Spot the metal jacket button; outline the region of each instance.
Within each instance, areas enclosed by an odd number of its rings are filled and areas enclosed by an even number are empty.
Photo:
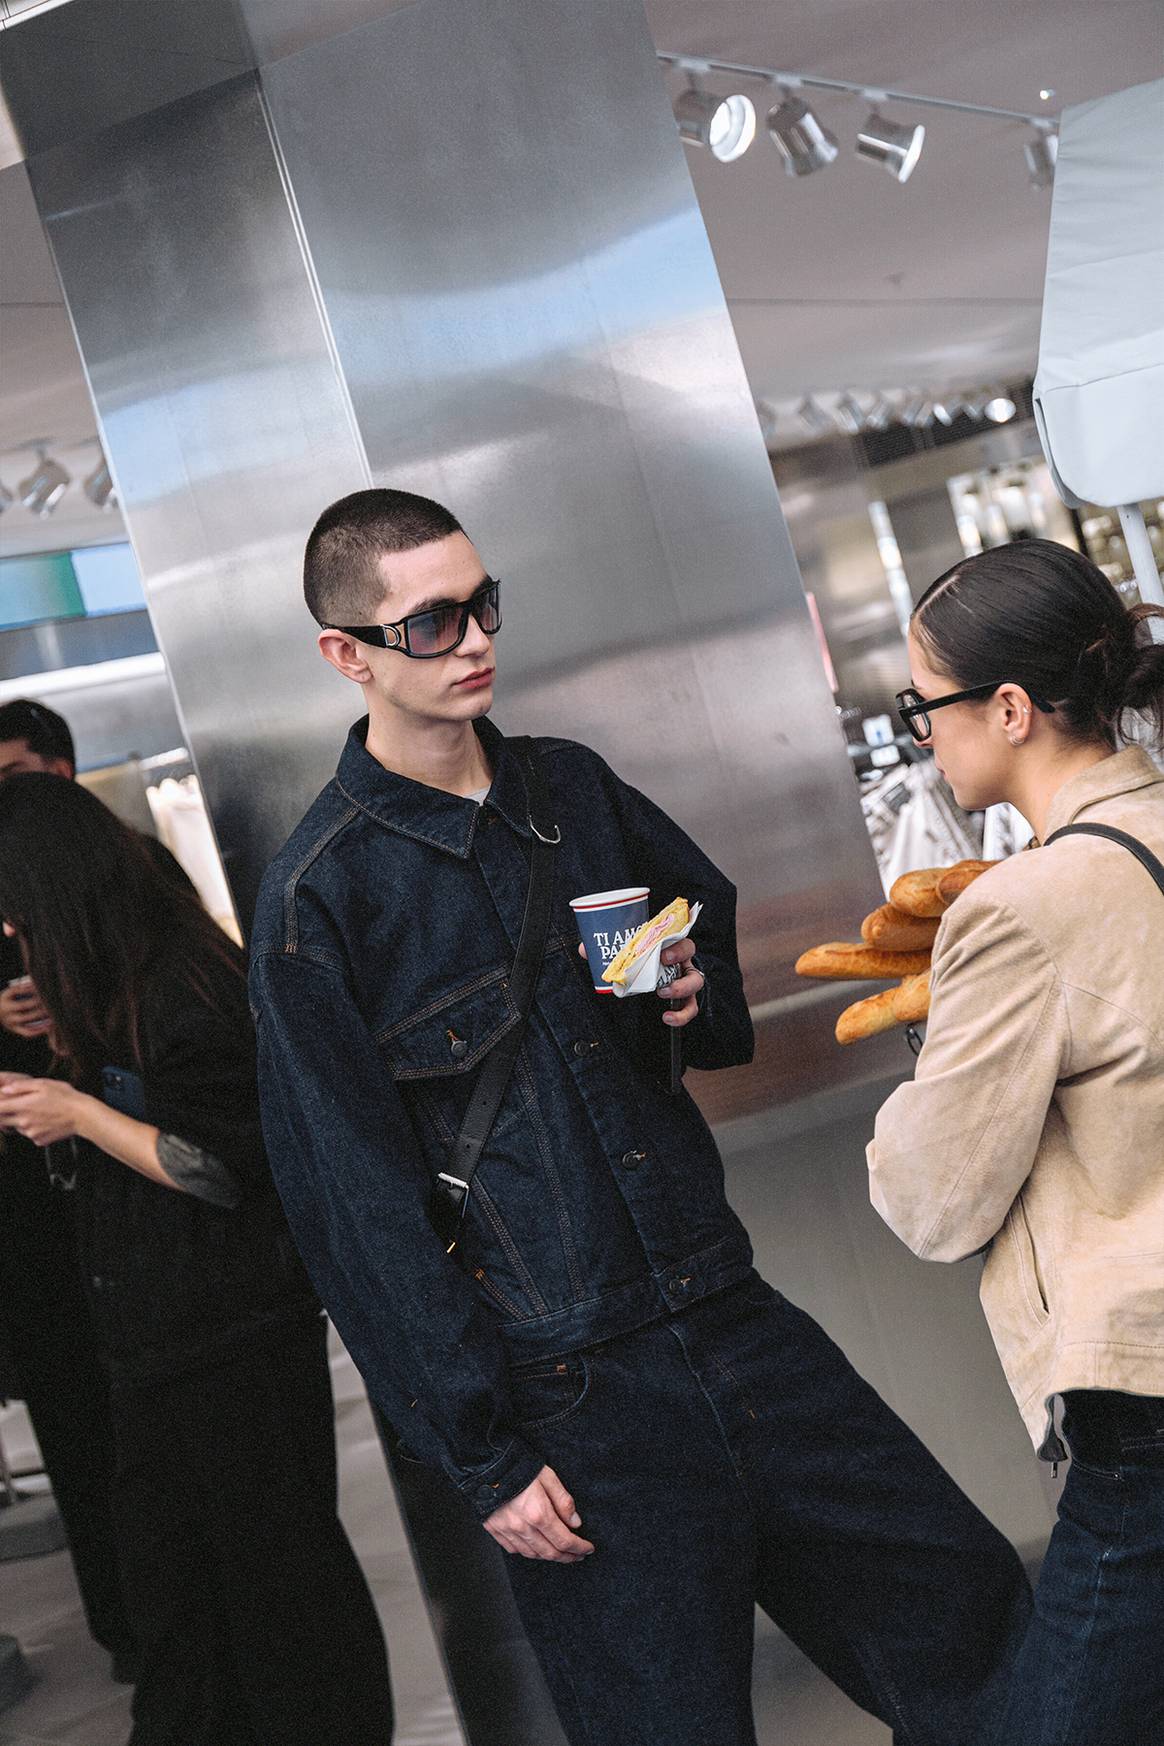
[[[646,1155],[643,1151],[631,1150],[623,1154],[621,1161],[622,1165],[628,1169],[634,1169],[645,1159]]]
[[[575,1056],[580,1058],[585,1056],[589,1051],[589,1046],[584,1040],[576,1040],[573,1046],[573,1052]]]
[[[454,1059],[461,1059],[467,1054],[469,1046],[466,1040],[457,1036],[451,1031],[447,1033],[450,1046],[450,1052]]]

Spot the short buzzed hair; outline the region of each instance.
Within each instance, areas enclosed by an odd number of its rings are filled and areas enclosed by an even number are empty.
[[[359,491],[337,501],[322,513],[308,538],[304,564],[304,596],[310,612],[321,626],[370,622],[384,597],[384,583],[378,567],[382,556],[409,551],[464,530],[450,511],[431,499],[403,491],[382,488]]]
[[[0,706],[0,742],[25,742],[32,754],[45,759],[66,761],[75,769],[76,760],[73,736],[64,718],[43,704],[27,699],[16,699]]]

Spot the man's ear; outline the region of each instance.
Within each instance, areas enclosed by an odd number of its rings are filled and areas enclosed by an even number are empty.
[[[324,628],[320,631],[317,642],[324,659],[344,677],[360,685],[369,683],[373,676],[371,667],[363,655],[361,645],[340,630]]]
[[[50,760],[46,767],[49,773],[55,774],[64,777],[69,780],[74,780],[76,776],[75,765],[66,757],[57,757]]]

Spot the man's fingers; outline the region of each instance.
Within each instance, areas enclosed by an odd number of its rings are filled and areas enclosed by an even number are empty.
[[[573,1528],[581,1527],[581,1519],[577,1512],[573,1498],[552,1468],[546,1466],[541,1470],[540,1479],[543,1487],[560,1520]]]
[[[694,969],[656,991],[658,997],[662,999],[684,999],[699,995],[704,986],[704,979],[701,971]]]

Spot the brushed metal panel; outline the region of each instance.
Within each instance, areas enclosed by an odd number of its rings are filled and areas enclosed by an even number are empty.
[[[249,916],[262,867],[330,772],[353,702],[318,660],[297,586],[304,532],[323,502],[365,483],[364,462],[334,365],[253,75],[244,75],[104,132],[98,152],[84,141],[30,160],[33,186],[61,277],[153,618],[243,916]]]

